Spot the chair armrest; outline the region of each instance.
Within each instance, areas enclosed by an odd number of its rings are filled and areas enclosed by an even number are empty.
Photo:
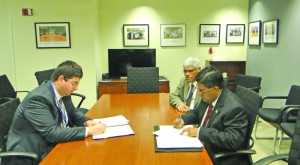
[[[35,153],[31,152],[27,152],[11,151],[6,151],[4,152],[0,152],[0,158],[16,157],[25,157],[31,159],[33,163],[31,164],[37,164],[38,160],[38,155]]]
[[[77,104],[77,108],[81,108],[80,107],[82,103],[86,98],[84,95],[76,93],[74,93],[70,94],[76,96],[81,97],[81,99],[78,105]]]
[[[262,99],[261,106],[259,107],[262,107],[265,100],[278,99],[285,99],[286,101],[287,97],[288,96],[264,96]]]
[[[286,115],[283,115],[287,112],[285,111],[293,112],[296,110],[294,109],[299,109],[300,107],[300,105],[286,105],[282,107],[281,107],[280,111],[278,115],[282,117],[279,117],[278,119],[278,123],[276,124],[280,125],[282,123],[283,119],[284,118],[288,119],[288,116]]]
[[[260,87],[250,87],[252,88],[247,88],[251,90],[257,90],[262,88]]]
[[[281,160],[287,162],[287,160],[289,156],[288,154],[280,154],[278,155],[273,155],[265,157],[261,159],[254,163],[252,164],[255,165],[266,165],[271,163],[277,161]]]
[[[286,105],[285,107],[284,105],[282,112],[283,110],[282,115],[283,113],[282,117],[283,115],[282,120],[282,122],[284,122],[288,121],[289,116],[291,113],[298,114],[297,110],[298,112],[300,109],[300,105]]]
[[[16,93],[23,92],[29,93],[29,91],[15,91]]]
[[[223,152],[215,154],[214,157],[217,159],[224,157],[236,155],[236,156],[241,155],[247,155],[256,154],[256,151],[254,150],[250,150],[244,149],[246,150],[241,150],[230,152]]]

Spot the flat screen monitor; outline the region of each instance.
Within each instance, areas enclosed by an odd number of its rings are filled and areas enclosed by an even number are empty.
[[[156,67],[156,49],[108,49],[108,60],[109,74],[110,78],[115,78],[126,77],[127,75],[127,68],[130,67]]]

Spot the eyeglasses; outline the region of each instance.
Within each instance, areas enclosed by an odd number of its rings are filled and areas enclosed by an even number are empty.
[[[188,70],[183,70],[184,73],[191,73],[195,71],[195,69],[192,69]]]
[[[71,83],[73,87],[75,87],[79,85],[79,82],[75,82],[70,79],[66,79],[67,81],[71,81],[69,82]]]
[[[200,90],[198,91],[202,94],[204,94],[209,90],[213,88],[209,88],[205,90],[198,89]]]

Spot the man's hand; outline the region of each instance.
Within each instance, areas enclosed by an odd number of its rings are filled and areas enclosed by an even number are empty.
[[[85,125],[88,127],[90,127],[96,124],[97,123],[99,123],[92,120],[89,120],[85,122]]]
[[[190,107],[183,103],[179,103],[177,107],[178,110],[182,112],[186,112],[186,111],[190,110]]]
[[[105,124],[101,123],[97,123],[91,126],[87,127],[88,131],[88,135],[98,135],[104,133],[105,129],[106,131],[107,126]]]
[[[184,121],[182,119],[178,118],[176,118],[173,123],[173,127],[175,128],[179,128],[179,129],[183,127],[184,125]]]
[[[188,133],[186,134],[190,137],[196,137],[198,133],[198,128],[190,127],[185,129],[181,132],[181,135],[184,134]]]

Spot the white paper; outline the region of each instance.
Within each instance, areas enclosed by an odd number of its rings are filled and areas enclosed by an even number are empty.
[[[186,135],[188,134],[181,135],[182,130],[189,127],[193,127],[191,125],[187,125],[180,129],[174,128],[174,127],[170,125],[167,125],[163,126],[159,126],[160,130],[158,131],[152,132],[156,135],[157,147],[160,148],[201,148],[204,146],[203,145],[200,140],[196,137],[190,137]]]
[[[129,122],[124,116],[120,115],[119,116],[107,117],[108,118],[94,119],[93,121],[106,124],[108,127],[117,126],[123,125],[127,125]]]
[[[97,135],[93,135],[93,139],[101,139],[113,137],[122,136],[130,135],[134,134],[134,133],[131,127],[127,124],[128,125],[115,126],[111,127],[107,127],[107,128],[103,134]]]

